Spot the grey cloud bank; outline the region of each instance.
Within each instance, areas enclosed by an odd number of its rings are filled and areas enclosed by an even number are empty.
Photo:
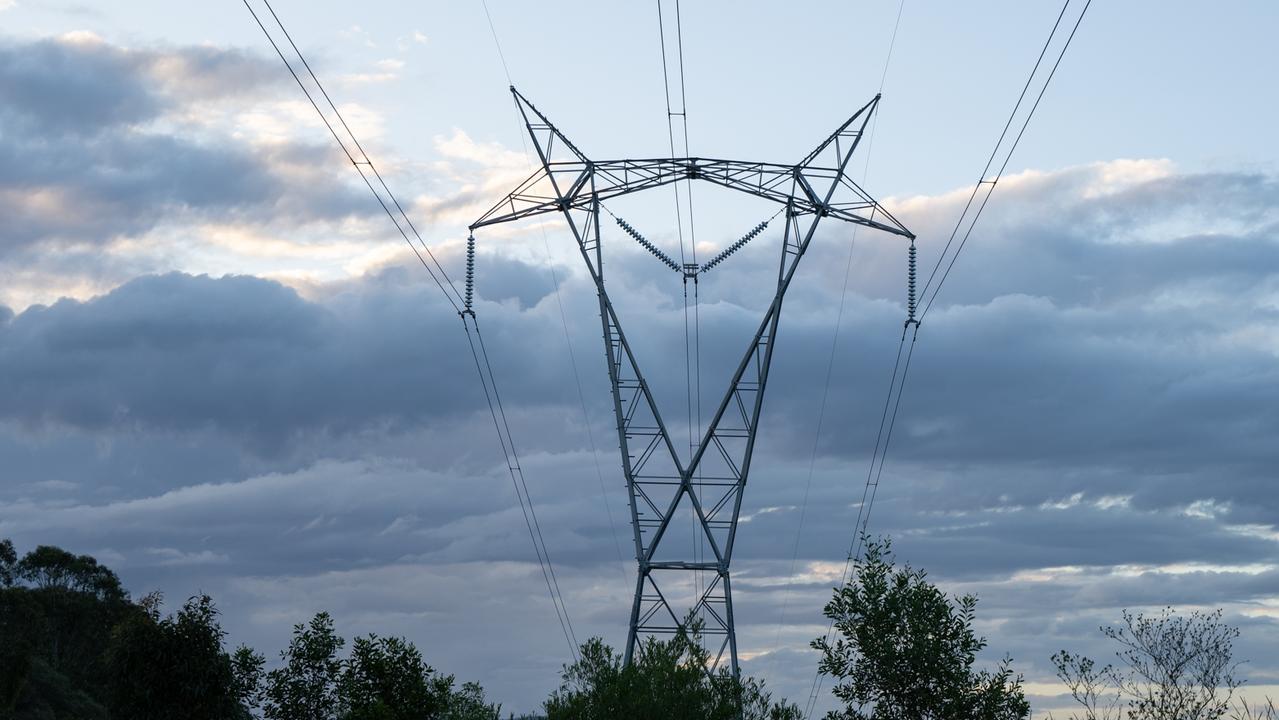
[[[28,474],[6,484],[2,531],[21,542],[58,541],[114,556],[133,583],[223,587],[236,628],[248,637],[281,640],[278,619],[335,604],[372,629],[379,622],[425,635],[445,660],[461,642],[458,619],[521,611],[489,603],[414,617],[416,576],[444,574],[441,588],[477,572],[492,594],[523,586],[538,598],[522,531],[454,316],[420,276],[394,269],[307,299],[276,282],[245,276],[214,278],[174,274],[138,278],[98,298],[6,313],[0,332],[5,452]],[[993,648],[1009,648],[1044,680],[1047,654],[1128,606],[1169,603],[1264,609],[1275,595],[1275,398],[1274,269],[1266,262],[1209,262],[1275,243],[1261,200],[1212,198],[1199,212],[1237,225],[1236,233],[1204,236],[1188,211],[1184,234],[1155,243],[1138,238],[1157,217],[1100,232],[1051,233],[1038,218],[1063,203],[1098,217],[1115,197],[1083,197],[1098,168],[1063,171],[1072,180],[1010,186],[952,290],[966,302],[938,307],[926,322],[872,526],[897,537],[901,554],[957,589],[975,589],[985,600]],[[838,288],[809,282],[782,330],[755,482],[748,492],[746,513],[769,507],[742,527],[744,641],[757,650],[803,648],[832,579],[819,564],[841,563],[902,313],[886,280],[882,297],[849,296],[799,558],[804,577],[784,588],[811,443]],[[613,536],[626,548],[625,507],[609,434],[606,396],[586,282],[563,267],[559,273],[607,488],[599,494],[546,271],[508,259],[493,266],[481,308],[549,537],[589,631],[617,635],[625,605]],[[637,332],[669,338],[681,328],[677,298],[626,256],[612,267]],[[1107,266],[1117,252],[1176,266],[1100,296],[1074,271]],[[703,336],[708,354],[731,358],[756,317],[754,309],[715,303],[708,288],[706,316],[725,320]],[[520,703],[532,703],[554,673],[556,641],[509,638],[538,670],[504,688]],[[1037,266],[1051,292],[1005,294],[1019,277],[981,270],[997,258],[1003,267]],[[896,255],[865,244],[854,256],[858,273],[891,277]],[[298,594],[299,584],[327,584],[347,573],[377,573],[383,589],[366,601],[357,582]],[[1199,177],[1138,180],[1129,195],[1179,190]],[[785,654],[750,661],[786,687]],[[1238,615],[1257,639],[1276,632],[1267,617]],[[1259,639],[1251,671],[1264,678],[1276,667]],[[469,649],[460,671],[482,674],[485,661]],[[673,365],[653,383],[680,390]],[[615,527],[602,520],[602,502],[612,503]],[[1240,186],[1264,189],[1270,180],[1253,178]],[[776,628],[783,602],[788,625]]]
[[[278,71],[258,56],[203,48],[126,50],[89,38],[0,45],[0,276],[108,274],[105,293],[0,311],[0,533],[24,547],[48,542],[95,554],[120,570],[133,591],[213,592],[225,613],[233,638],[273,652],[306,614],[328,608],[349,633],[409,634],[436,665],[485,682],[512,710],[531,709],[552,685],[564,655],[456,317],[418,268],[398,263],[337,283],[167,272],[167,247],[103,271],[97,247],[153,231],[231,217],[270,239],[280,224],[326,224],[377,210],[345,183],[325,148],[288,143],[248,153],[221,131],[208,138],[172,124],[187,109],[240,93],[280,93]],[[1169,161],[1122,160],[1006,178],[922,332],[871,526],[896,537],[898,552],[955,591],[977,591],[993,653],[1010,651],[1036,682],[1051,679],[1046,657],[1063,645],[1098,653],[1094,630],[1128,605],[1222,605],[1246,631],[1247,672],[1259,683],[1279,676],[1279,540],[1275,477],[1279,459],[1279,180],[1259,172],[1180,173]],[[848,250],[847,232],[822,235],[785,312],[739,548],[738,602],[748,666],[790,697],[804,696],[814,665],[805,643],[825,628],[818,612],[842,566],[902,320],[903,248],[865,234],[858,238],[793,583],[787,583]],[[597,477],[549,271],[541,262],[540,239],[481,237],[479,314],[578,632],[620,639],[629,597],[625,508],[592,288],[572,264],[555,266],[603,478]],[[650,339],[641,357],[659,394],[680,414],[684,392],[680,287],[628,244],[617,244],[608,268],[628,332]],[[759,317],[756,274],[770,272],[774,259],[751,249],[722,266],[701,286],[705,399],[712,398]],[[896,198],[890,206],[920,237],[925,260],[937,250],[964,197]],[[458,213],[480,201],[479,182],[421,206]]]

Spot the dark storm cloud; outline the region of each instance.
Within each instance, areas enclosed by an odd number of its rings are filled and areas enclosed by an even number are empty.
[[[1061,646],[1105,654],[1094,633],[1124,606],[1221,604],[1247,625],[1256,672],[1272,672],[1276,660],[1262,650],[1277,626],[1238,613],[1276,596],[1278,506],[1274,493],[1279,375],[1272,177],[1167,175],[1106,185],[1116,167],[1097,165],[1006,184],[923,327],[870,528],[894,536],[898,553],[954,591],[976,591],[994,657],[1010,651],[1037,681],[1051,679],[1046,656]],[[455,314],[418,272],[398,268],[300,295],[278,283],[247,277],[145,276],[93,300],[0,313],[0,454],[13,481],[0,488],[0,530],[27,546],[50,539],[113,558],[136,587],[213,587],[229,604],[234,632],[277,639],[307,612],[330,608],[371,630],[423,633],[442,647],[466,646],[459,626],[523,614],[552,623],[550,609],[510,600],[541,597],[524,526]],[[734,583],[743,649],[781,652],[752,661],[792,697],[806,692],[814,658],[797,650],[825,627],[819,613],[848,546],[903,317],[901,246],[863,237],[858,242],[811,488],[807,480],[849,236],[833,228],[815,244],[786,307],[736,553]],[[593,434],[586,432],[547,269],[480,255],[480,318],[548,543],[583,627],[611,633],[624,626],[629,581],[615,558],[631,554],[594,290],[580,273],[555,268]],[[685,437],[682,284],[629,245],[614,245],[609,260],[611,291],[676,437]],[[700,287],[704,408],[712,404],[758,323],[776,257],[754,246],[706,277]],[[915,206],[913,226],[932,244],[954,205],[949,199]],[[553,633],[528,641],[513,631],[502,640],[519,656],[555,654]],[[809,493],[798,551],[793,550],[804,492]],[[785,588],[793,551],[800,578]]]
[[[1272,351],[1235,340],[1233,321],[1220,316],[1203,323],[1177,308],[1140,307],[1109,309],[1059,307],[1044,299],[1010,295],[982,305],[937,311],[920,332],[902,411],[901,441],[915,455],[962,463],[1000,458],[1010,461],[1069,461],[1079,465],[1121,463],[1171,473],[1208,465],[1263,470],[1274,458],[1272,445],[1248,428],[1271,426],[1276,422],[1278,368]],[[877,423],[889,372],[881,364],[894,351],[895,342],[865,351],[851,350],[831,392],[837,397],[861,398],[864,405],[840,403],[828,408],[834,428],[846,428],[856,421],[851,437],[865,436],[866,423]],[[848,331],[852,338],[885,338],[900,334],[898,313],[871,305],[859,305]],[[774,401],[785,415],[812,404],[812,397],[779,392]],[[824,359],[789,351],[803,368],[788,377],[811,377],[821,371]],[[858,452],[843,433],[830,437],[830,452]],[[795,329],[782,342],[802,347],[804,329]],[[869,376],[882,386],[877,398],[867,392],[875,386],[858,382]],[[1180,331],[1193,331],[1200,336],[1189,340]],[[1203,446],[1214,448],[1212,456],[1203,455]]]
[[[438,422],[479,409],[482,397],[471,391],[475,371],[456,316],[425,286],[337,296],[324,305],[304,300],[288,287],[249,276],[230,276],[219,279],[172,274],[140,278],[90,302],[63,300],[51,306],[34,306],[0,325],[0,364],[5,401],[0,409],[4,419],[35,427],[64,425],[85,430],[135,429],[160,432],[220,431],[238,437],[249,447],[265,451],[306,432],[345,434],[377,427],[389,432]],[[507,391],[518,402],[537,403],[559,394],[556,380],[523,382]],[[551,370],[552,364],[529,362],[523,366],[530,371]],[[462,382],[437,382],[458,377]]]
[[[189,134],[164,130],[155,124],[172,113],[235,96],[254,95],[280,80],[277,67],[237,51],[208,48],[129,50],[94,39],[63,39],[0,43],[0,212],[7,220],[0,238],[0,256],[23,252],[37,260],[42,245],[99,245],[117,237],[142,234],[159,224],[183,217],[233,222],[249,219],[302,223],[360,214],[369,209],[365,198],[322,173],[333,157],[328,147],[285,144],[252,149],[229,137],[199,140]]]
[[[1232,504],[1232,522],[1274,523],[1279,511],[1266,489],[1277,460],[1267,428],[1276,425],[1276,363],[1265,342],[1240,342],[1237,324],[1273,314],[1259,299],[1271,274],[1263,261],[1228,294],[1198,299],[1194,309],[1155,302],[1156,288],[1124,304],[1070,304],[1014,294],[980,304],[937,307],[923,330],[894,443],[893,460],[946,469],[948,480],[906,479],[911,506],[920,511],[1022,505],[1031,507],[1079,492],[1091,500],[1126,495],[1134,508],[1180,508],[1205,497]],[[456,321],[429,289],[395,273],[321,301],[308,301],[273,283],[244,278],[157,277],[136,281],[92,302],[33,309],[6,322],[2,357],[12,389],[3,416],[28,428],[58,423],[91,432],[217,431],[259,458],[291,457],[298,468],[314,453],[369,433],[409,433],[482,410]],[[519,298],[516,304],[486,306],[485,323],[501,376],[516,378],[503,392],[513,405],[528,403],[528,448],[583,449],[584,441],[547,272],[513,261],[482,258],[478,292],[491,301]],[[765,413],[766,432],[748,504],[788,505],[812,443],[835,310],[830,288],[809,280],[832,264],[816,256],[787,310]],[[899,305],[851,296],[818,451],[824,462],[860,464],[869,454],[901,318]],[[670,280],[624,258],[612,264],[615,297],[628,333],[641,339],[640,359],[677,435],[682,435],[682,310]],[[607,390],[599,360],[594,299],[588,284],[561,268],[562,292],[598,443],[612,468]],[[702,308],[704,404],[709,409],[758,321],[758,311],[719,301],[708,286]],[[1018,214],[1032,218],[1035,203],[1063,203],[1056,183],[1045,183],[1034,193],[1018,191],[1005,200]],[[1050,241],[1020,225],[995,237],[1014,257]],[[1247,247],[1259,230],[1211,239],[1227,256]],[[1246,200],[1238,213],[1223,205],[1216,214],[1244,229],[1258,217]],[[818,486],[822,507],[848,506],[853,494]],[[1196,282],[1214,277],[1217,269],[1191,256],[1184,271]],[[1159,180],[1142,192],[1186,197],[1177,183]],[[1097,244],[1072,236],[1050,242],[1080,244],[1062,255],[1085,255]],[[999,281],[979,277],[967,291],[998,295]],[[999,523],[989,537],[1018,530]],[[538,422],[541,411],[557,417],[555,423]],[[1016,568],[1036,560],[1008,558]]]

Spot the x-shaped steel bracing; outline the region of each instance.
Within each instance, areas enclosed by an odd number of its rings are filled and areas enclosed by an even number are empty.
[[[625,657],[629,664],[642,636],[678,633],[691,613],[703,619],[703,636],[718,639],[715,667],[727,657],[734,675],[739,669],[729,571],[744,488],[747,481],[784,296],[822,218],[829,217],[912,239],[913,235],[848,177],[849,162],[862,138],[880,96],[867,103],[799,163],[794,165],[699,158],[670,158],[591,161],[513,86],[514,97],[542,166],[476,222],[470,229],[551,213],[564,215],[597,290],[624,474],[626,478],[638,569]],[[682,460],[625,333],[604,282],[600,211],[604,200],[685,180],[705,181],[784,205],[785,220],[775,293],[703,435],[686,462]],[[699,559],[682,543],[664,542],[674,518],[691,513],[710,553]],[[677,610],[663,591],[675,577],[693,572],[712,576],[696,593],[694,606]],[[708,269],[685,266],[685,279]]]

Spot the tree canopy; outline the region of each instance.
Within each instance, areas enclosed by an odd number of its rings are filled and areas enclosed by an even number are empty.
[[[1122,715],[1129,720],[1161,720],[1166,717],[1181,720],[1216,720],[1227,717],[1237,720],[1275,720],[1279,714],[1272,700],[1252,704],[1236,694],[1245,682],[1235,674],[1241,664],[1234,656],[1234,642],[1241,632],[1223,621],[1220,609],[1212,612],[1194,611],[1186,616],[1167,606],[1156,614],[1122,611],[1122,625],[1100,627],[1100,632],[1118,645],[1117,664],[1098,665],[1088,657],[1062,650],[1051,657],[1059,679],[1065,684],[1074,700],[1081,706],[1082,714],[1071,717],[1086,720],[1118,720]]]
[[[578,661],[564,667],[561,687],[543,704],[548,720],[584,720],[668,718],[675,720],[798,720],[801,716],[799,708],[784,701],[774,703],[760,681],[750,678],[740,681],[724,670],[710,672],[712,659],[701,641],[699,624],[691,622],[684,625],[689,629],[664,642],[651,637],[642,644],[633,663],[625,666],[622,656],[598,638],[592,638],[581,646]]]
[[[318,613],[308,623],[295,625],[289,647],[281,653],[282,664],[259,679],[243,683],[255,688],[250,697],[261,698],[265,720],[497,720],[500,706],[486,702],[482,687],[471,682],[455,689],[454,676],[440,674],[424,662],[418,649],[404,638],[380,637],[372,634],[354,639],[348,658],[339,655],[346,642],[335,631],[333,619],[326,613]],[[263,662],[245,657],[241,663],[261,667]],[[244,672],[241,677],[252,678],[252,672]]]
[[[267,672],[264,656],[246,646],[228,652],[216,605],[207,594],[190,597],[174,615],[162,614],[163,596],[153,592],[134,603],[114,572],[91,557],[41,545],[20,558],[11,540],[0,540],[0,718],[7,720],[245,720],[259,715],[269,720],[496,720],[499,711],[477,683],[461,684],[428,666],[415,646],[406,639],[371,635],[354,639],[349,657],[339,655],[345,644],[328,613],[319,613],[307,623],[296,625],[289,647],[282,652],[280,666]]]
[[[826,715],[831,720],[1020,720],[1029,716],[1029,706],[1021,687],[1021,677],[1013,674],[1010,658],[1003,661],[993,671],[975,669],[977,655],[986,645],[985,639],[977,636],[972,629],[977,601],[971,594],[952,599],[927,580],[927,574],[908,565],[897,569],[889,540],[869,539],[852,581],[835,591],[825,610],[836,632],[833,641],[820,637],[811,644],[821,652],[820,671],[836,679],[833,693],[845,706]]]
[[[165,615],[159,591],[133,600],[114,571],[90,557],[43,544],[21,556],[11,541],[0,538],[0,720],[498,720],[501,711],[478,683],[462,683],[430,666],[416,646],[405,638],[366,634],[346,643],[328,612],[293,626],[289,643],[273,664],[251,647],[228,648],[217,607],[209,595],[190,596],[176,611]],[[988,642],[973,631],[977,601],[972,595],[949,597],[922,570],[897,564],[888,540],[870,540],[849,584],[836,589],[825,609],[835,633],[811,643],[821,653],[819,671],[835,679],[832,694],[842,703],[826,720],[1026,720],[1030,708],[1010,657],[982,669],[977,661]],[[1082,707],[1084,720],[1195,718],[1199,720],[1277,720],[1274,703],[1248,704],[1239,696],[1233,645],[1240,632],[1223,622],[1221,611],[1180,615],[1169,608],[1157,614],[1123,612],[1122,624],[1100,630],[1118,646],[1117,663],[1099,668],[1092,660],[1063,650],[1052,657],[1059,678]],[[631,664],[598,637],[581,645],[578,659],[562,668],[560,684],[543,703],[546,720],[798,720],[804,713],[786,700],[774,701],[761,680],[716,669],[699,624],[692,616],[671,640],[643,640]]]

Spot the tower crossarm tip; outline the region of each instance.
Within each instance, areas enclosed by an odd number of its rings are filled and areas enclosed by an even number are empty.
[[[799,163],[802,166],[807,166],[813,163],[829,148],[836,144],[840,139],[860,136],[880,100],[881,96],[877,94],[843,123],[829,136],[824,140]]]

